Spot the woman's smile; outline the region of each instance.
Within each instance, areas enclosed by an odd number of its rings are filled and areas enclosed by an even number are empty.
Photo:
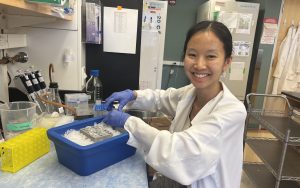
[[[202,73],[192,72],[193,75],[197,78],[203,78],[208,76],[210,75],[206,73]]]

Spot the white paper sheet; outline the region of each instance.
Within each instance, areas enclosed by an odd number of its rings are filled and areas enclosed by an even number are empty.
[[[135,54],[136,52],[137,25],[138,19],[138,9],[129,9],[123,8],[119,10],[115,7],[104,7],[104,15],[103,20],[104,18],[103,29],[103,51],[108,52]]]
[[[238,24],[237,26],[236,33],[250,34],[252,21],[252,16],[254,15],[250,14],[239,14]]]
[[[224,24],[229,28],[236,28],[237,26],[238,17],[238,13],[222,12],[219,13],[218,21],[222,22]]]
[[[277,35],[278,26],[277,23],[277,19],[271,18],[265,18],[264,20],[264,24],[263,33],[261,39],[261,44],[274,44],[275,39]]]
[[[229,80],[238,80],[242,81],[243,79],[244,74],[245,62],[232,62],[230,67],[230,71]]]
[[[233,55],[236,56],[249,56],[250,50],[250,42],[246,41],[233,41]]]
[[[144,9],[143,7],[142,25],[142,30],[145,31],[145,30],[150,31],[161,31],[162,15],[162,9],[165,9],[164,4],[160,3],[162,2],[150,1],[144,1],[143,5]]]

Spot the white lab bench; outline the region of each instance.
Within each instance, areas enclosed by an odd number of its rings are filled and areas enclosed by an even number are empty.
[[[141,154],[137,152],[132,156],[117,163],[92,174],[88,176],[80,176],[59,163],[57,158],[55,149],[52,142],[50,152],[30,164],[22,169],[15,173],[12,173],[0,171],[0,187],[10,187],[14,188],[20,187],[29,188],[47,188],[49,187],[54,188],[58,187],[71,188],[91,188],[95,187],[100,188],[126,188],[130,187],[139,188],[147,188],[148,185],[146,169],[146,165]]]

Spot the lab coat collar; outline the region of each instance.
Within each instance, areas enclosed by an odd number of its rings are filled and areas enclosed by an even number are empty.
[[[177,109],[176,112],[177,114],[181,114],[180,116],[176,115],[170,127],[170,132],[179,132],[184,130],[185,129],[184,125],[185,127],[186,118],[188,118],[194,100],[196,96],[196,91],[195,87],[191,84],[189,88],[190,88],[183,97],[178,103]],[[217,96],[212,99],[200,110],[192,121],[191,120],[191,125],[193,125],[194,120],[196,119],[200,120],[202,115],[204,117],[211,112],[222,98],[223,94],[223,93],[227,93],[230,92],[223,82],[221,81],[220,81],[222,85],[223,89]]]

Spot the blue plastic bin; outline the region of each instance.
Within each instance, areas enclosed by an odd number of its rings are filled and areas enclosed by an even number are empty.
[[[85,146],[81,146],[63,137],[63,135],[67,130],[71,129],[78,130],[89,125],[93,126],[95,122],[99,123],[104,118],[98,117],[94,118],[90,118],[85,120],[76,121],[59,127],[52,128],[47,131],[48,138],[54,143],[58,159],[59,162],[76,173],[82,176],[86,176],[98,171],[118,162],[131,156],[135,154],[136,149],[126,144],[130,135],[126,132],[125,132],[117,136],[112,137],[95,143],[90,145]]]

